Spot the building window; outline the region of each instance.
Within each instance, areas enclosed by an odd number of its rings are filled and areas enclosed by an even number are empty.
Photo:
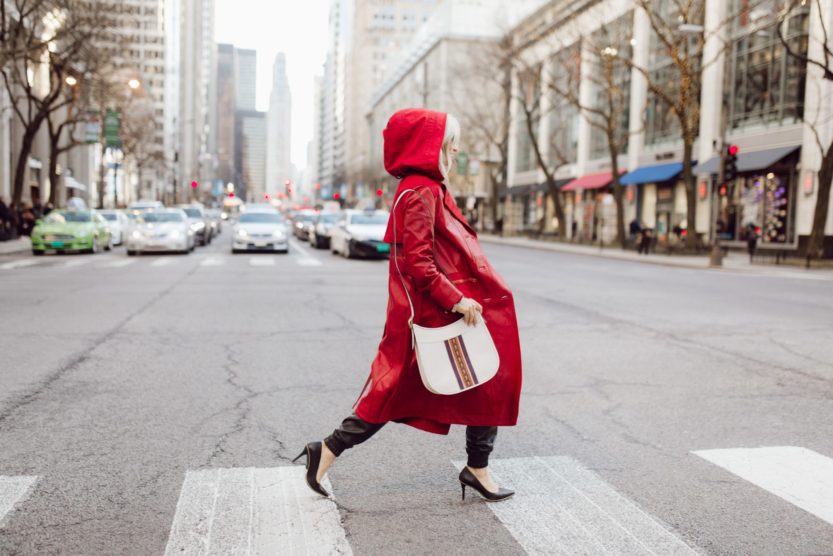
[[[732,128],[739,128],[751,125],[792,123],[801,121],[803,116],[806,67],[800,60],[787,54],[787,50],[778,35],[778,25],[782,25],[781,32],[793,51],[803,54],[807,54],[809,23],[809,6],[796,7],[784,23],[773,22],[774,16],[782,6],[779,0],[769,0],[752,8],[748,7],[748,0],[734,0],[738,15],[733,21],[733,40],[731,54],[731,85],[728,92],[729,121]]]
[[[541,74],[541,68],[537,67],[525,71],[518,76],[520,91],[522,98],[518,99],[516,130],[516,161],[515,168],[516,172],[525,172],[535,170],[537,163],[534,152],[533,140],[537,141],[538,133],[540,126]],[[531,138],[528,129],[529,123],[533,132]]]
[[[581,46],[579,42],[571,46],[563,49],[556,54],[552,62],[551,79],[551,109],[549,117],[550,146],[549,163],[557,167],[577,161],[578,132],[580,116],[575,100],[579,98],[581,67]]]

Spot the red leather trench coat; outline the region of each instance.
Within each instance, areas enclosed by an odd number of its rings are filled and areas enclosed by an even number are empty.
[[[433,394],[422,383],[412,345],[409,326],[410,308],[392,254],[389,269],[387,318],[384,333],[366,385],[354,409],[359,417],[371,423],[397,421],[434,433],[447,434],[451,424],[487,426],[511,426],[517,422],[521,382],[521,356],[516,315],[511,291],[483,254],[475,231],[464,218],[442,181],[439,162],[446,118],[444,113],[409,108],[393,115],[384,132],[385,166],[388,172],[401,180],[395,199],[405,190],[415,189],[417,193],[407,193],[392,214],[385,238],[388,243],[397,242],[399,266],[413,300],[416,324],[430,327],[443,326],[461,318],[450,310],[465,294],[482,304],[484,317],[500,356],[499,372],[491,381],[469,391],[449,396]],[[393,217],[396,221],[397,239],[393,238]]]

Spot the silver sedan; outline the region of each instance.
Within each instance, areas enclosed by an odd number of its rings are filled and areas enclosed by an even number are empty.
[[[185,212],[181,209],[164,209],[145,212],[137,216],[136,220],[129,233],[126,240],[127,254],[131,256],[147,252],[174,252],[187,253],[193,250],[195,245],[195,237]]]

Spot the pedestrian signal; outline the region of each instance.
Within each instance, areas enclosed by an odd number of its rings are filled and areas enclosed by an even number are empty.
[[[737,177],[737,156],[739,152],[739,147],[735,144],[729,144],[726,150],[724,172],[724,180],[728,183],[733,182]]]

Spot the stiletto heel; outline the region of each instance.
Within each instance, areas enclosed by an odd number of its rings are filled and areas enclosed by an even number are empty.
[[[463,501],[465,498],[465,487],[468,486],[476,490],[486,501],[499,501],[504,500],[514,495],[515,492],[507,489],[499,488],[498,492],[494,493],[485,488],[471,471],[465,466],[459,476],[459,480],[462,486],[463,492]]]
[[[305,445],[304,449],[293,461],[293,463],[306,453],[306,481],[309,487],[315,492],[325,497],[329,497],[329,493],[323,488],[317,480],[317,473],[320,465],[322,453],[322,442],[313,442]]]

